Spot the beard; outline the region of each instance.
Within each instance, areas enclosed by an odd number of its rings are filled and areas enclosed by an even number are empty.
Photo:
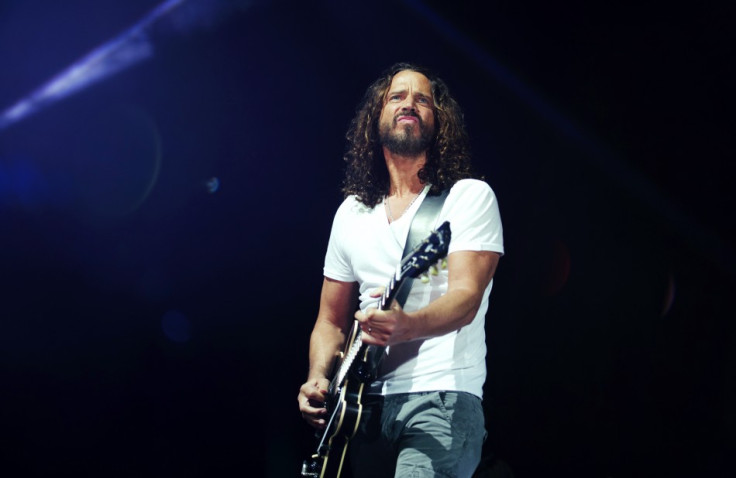
[[[404,156],[416,156],[427,151],[431,145],[434,131],[429,130],[418,116],[412,115],[419,120],[416,126],[419,130],[420,134],[416,137],[413,133],[414,125],[409,124],[396,129],[397,121],[395,117],[390,125],[384,123],[379,125],[379,138],[381,145],[394,154]]]

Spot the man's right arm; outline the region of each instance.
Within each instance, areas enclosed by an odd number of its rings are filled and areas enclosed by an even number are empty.
[[[325,394],[329,385],[328,375],[332,370],[336,357],[343,347],[346,335],[352,323],[353,312],[356,307],[357,289],[357,282],[343,282],[331,279],[325,278],[323,282],[318,315],[310,340],[308,381],[301,386],[298,398],[300,411],[307,422],[318,428],[324,427],[325,421],[323,417],[325,410],[322,405],[326,398]]]

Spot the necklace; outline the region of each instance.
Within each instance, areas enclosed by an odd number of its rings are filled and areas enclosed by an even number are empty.
[[[409,205],[405,207],[401,213],[395,218],[393,217],[391,209],[388,201],[388,197],[384,197],[384,203],[386,207],[389,219],[389,223],[391,223],[398,219],[402,217],[405,212],[411,207],[421,193],[423,191],[419,191],[415,196],[409,204]]]

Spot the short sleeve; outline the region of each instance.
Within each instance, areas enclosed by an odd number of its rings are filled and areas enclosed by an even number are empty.
[[[348,210],[355,201],[351,198],[347,198],[338,209],[334,217],[327,249],[325,257],[324,276],[336,280],[346,282],[354,282],[356,279],[353,272],[348,255],[343,246],[345,243],[344,236],[348,227],[349,217]]]
[[[477,251],[492,251],[504,255],[503,232],[499,208],[495,194],[489,185],[483,181],[472,179],[460,180],[452,188],[446,200],[438,220],[439,222],[450,221],[451,238],[448,253],[464,250]]]

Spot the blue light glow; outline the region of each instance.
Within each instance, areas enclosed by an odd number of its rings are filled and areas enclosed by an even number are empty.
[[[206,183],[206,187],[208,192],[211,194],[215,193],[219,188],[220,184],[220,180],[216,177],[211,177]]]
[[[0,114],[0,131],[52,104],[138,63],[152,56],[154,51],[153,32],[173,30],[186,31],[202,25],[210,26],[215,18],[231,11],[232,6],[240,8],[248,6],[251,2],[217,0],[167,0],[159,5],[141,20],[119,36],[96,48],[26,97],[20,100]]]

